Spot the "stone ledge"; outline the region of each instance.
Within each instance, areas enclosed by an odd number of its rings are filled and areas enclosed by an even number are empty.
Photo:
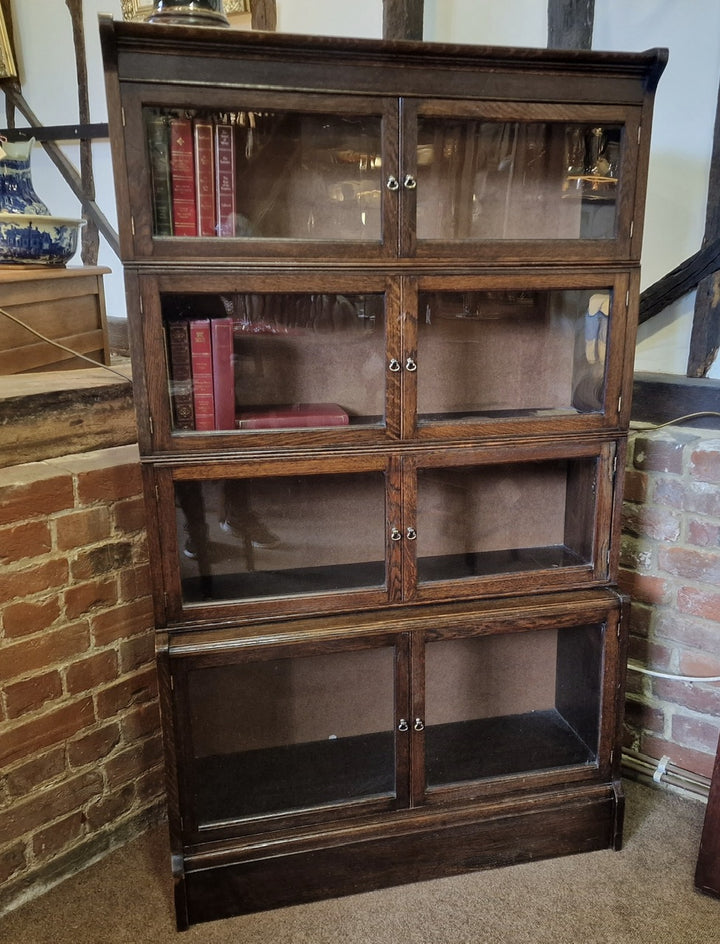
[[[127,380],[101,367],[78,370],[0,376],[0,467],[4,467],[117,446],[137,443],[130,365],[112,365]]]

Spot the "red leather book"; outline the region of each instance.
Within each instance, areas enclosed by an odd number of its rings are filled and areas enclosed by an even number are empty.
[[[192,319],[189,324],[189,331],[195,417],[195,429],[199,431],[211,430],[215,428],[211,333],[209,319]]]
[[[167,329],[168,348],[170,367],[170,391],[174,428],[180,430],[193,430],[195,426],[191,362],[189,338],[189,326],[187,321],[170,322]]]
[[[215,429],[222,430],[235,428],[235,388],[234,365],[234,341],[233,318],[213,318],[210,323],[211,330]]]
[[[233,237],[235,233],[235,218],[236,210],[235,187],[235,144],[233,126],[227,123],[216,123],[215,128],[215,190],[217,234],[222,237]]]
[[[332,403],[310,403],[308,404],[297,404],[264,410],[250,411],[239,413],[235,426],[239,429],[260,429],[339,426],[348,425],[349,421],[348,415],[339,405]]]
[[[204,119],[195,119],[193,126],[194,142],[195,182],[195,190],[197,210],[197,235],[206,237],[216,235],[214,136],[212,122]]]
[[[170,148],[173,232],[175,236],[197,236],[197,229],[193,136],[191,120],[184,118],[172,118],[170,122]]]

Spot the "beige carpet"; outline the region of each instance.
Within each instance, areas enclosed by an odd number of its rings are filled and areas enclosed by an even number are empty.
[[[180,936],[175,932],[165,830],[155,829],[37,899],[0,920],[1,944],[189,944],[464,944],[625,944],[717,944],[720,940],[720,901],[695,892],[693,878],[705,807],[701,803],[632,782],[627,784],[626,844],[622,852],[604,851],[418,884],[196,926]]]

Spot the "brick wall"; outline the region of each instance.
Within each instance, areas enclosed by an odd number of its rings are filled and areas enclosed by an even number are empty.
[[[152,611],[137,447],[122,446],[1,469],[0,479],[0,910],[67,874],[158,818],[163,787],[162,761],[153,648]]]
[[[657,671],[685,676],[720,676],[720,433],[685,427],[668,427],[655,431],[633,430],[631,437],[625,487],[621,585],[632,596],[630,658]],[[656,759],[669,755],[671,762],[684,770],[710,777],[720,730],[720,685],[651,678],[629,670],[625,733],[625,746]]]

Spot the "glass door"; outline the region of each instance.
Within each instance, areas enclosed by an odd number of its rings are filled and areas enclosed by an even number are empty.
[[[159,501],[162,508],[163,545],[167,550],[160,563],[164,572],[172,618],[193,620],[249,612],[258,615],[309,611],[318,612],[382,605],[398,596],[401,547],[391,538],[390,520],[399,520],[396,486],[386,458],[375,457],[354,463],[350,472],[343,463],[308,460],[239,463],[216,470],[195,466],[157,472]]]
[[[164,353],[166,383],[148,390],[155,448],[190,450],[208,449],[208,436],[231,446],[241,439],[246,448],[314,442],[320,437],[335,442],[382,441],[399,436],[399,395],[401,379],[391,365],[399,355],[398,291],[385,276],[329,275],[309,274],[269,277],[246,272],[234,275],[218,275],[202,287],[196,277],[184,274],[143,277],[144,342],[148,351]]]
[[[504,429],[515,432],[523,425],[535,434],[543,430],[585,431],[617,424],[624,378],[617,365],[622,362],[628,319],[626,305],[627,277],[603,278],[591,273],[574,276],[574,286],[555,275],[545,277],[537,288],[528,277],[510,274],[501,280],[426,277],[406,282],[402,306],[413,315],[406,320],[405,349],[414,369],[404,372],[407,434],[421,439],[467,435],[469,431],[485,435]]]
[[[532,592],[585,585],[606,580],[610,571],[606,536],[598,521],[611,520],[614,446],[608,444],[596,452],[593,447],[564,454],[533,454],[525,447],[514,447],[512,457],[499,452],[482,456],[457,458],[406,460],[405,488],[414,498],[414,507],[407,506],[403,539],[405,554],[405,594],[408,599],[431,600],[482,595]]]
[[[404,714],[405,682],[397,673],[406,646],[402,636],[385,636],[340,643],[324,641],[299,645],[241,645],[219,663],[210,656],[176,659],[171,666],[176,723],[181,733],[181,803],[186,832],[202,836],[231,827],[233,833],[256,832],[325,819],[396,808],[407,803],[408,765],[407,739],[397,734],[397,717]]]
[[[639,110],[600,106],[590,109],[559,105],[496,103],[459,103],[454,106],[437,100],[407,107],[404,162],[412,183],[408,206],[413,205],[416,220],[414,238],[407,250],[422,255],[475,253],[482,243],[483,253],[505,258],[510,244],[532,244],[536,254],[538,244],[549,244],[542,254],[581,257],[612,257],[628,251],[631,221],[624,212],[626,194],[634,192],[634,160],[625,144],[638,129]]]
[[[425,703],[424,726],[425,786],[427,793],[482,780],[551,772],[571,767],[598,768],[603,695],[602,676],[606,626],[604,621],[531,631],[517,631],[444,638],[440,632],[425,646]]]
[[[349,246],[362,257],[396,254],[397,205],[385,185],[389,151],[397,153],[397,101],[378,97],[262,92],[234,89],[184,87],[181,105],[173,88],[143,88],[140,84],[126,100],[126,141],[144,141],[147,175],[130,181],[131,188],[144,188],[132,205],[152,209],[147,219],[135,221],[134,241],[141,255],[182,256],[330,256],[346,253]]]

